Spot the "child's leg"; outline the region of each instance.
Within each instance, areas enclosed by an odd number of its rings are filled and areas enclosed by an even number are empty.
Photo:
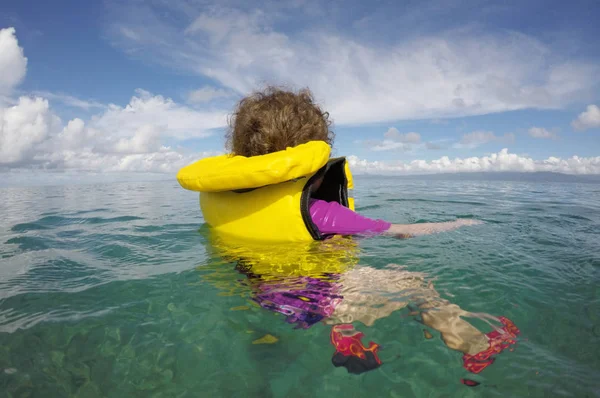
[[[395,311],[405,307],[410,302],[416,302],[424,324],[440,332],[442,340],[449,348],[462,352],[466,369],[477,373],[494,361],[489,357],[507,347],[507,343],[513,344],[512,339],[518,331],[510,321],[504,318],[498,318],[485,314],[476,314],[462,310],[459,306],[441,298],[431,282],[427,284],[424,274],[404,270],[399,266],[392,265],[386,269],[377,269],[370,267],[358,267],[340,276],[338,293],[342,296],[342,301],[335,309],[331,317],[327,318],[325,322],[332,325],[347,324],[358,321],[370,327],[377,319],[386,317]],[[482,319],[492,319],[503,323],[504,325],[500,332],[496,331],[485,334],[461,317],[476,317]]]
[[[487,314],[477,314],[464,311],[454,304],[442,299],[436,293],[422,302],[418,307],[422,310],[421,317],[426,325],[440,332],[442,339],[448,347],[463,353],[463,365],[469,372],[478,373],[494,362],[494,356],[516,342],[516,336],[520,333],[517,327],[508,319],[504,317],[497,318]],[[460,317],[476,317],[490,323],[487,319],[492,319],[504,325],[491,332],[484,334],[468,322]]]
[[[490,318],[499,321],[493,316],[481,314],[475,314],[462,310],[459,306],[441,298],[431,282],[426,282],[426,275],[422,273],[406,271],[403,267],[391,264],[385,269],[377,269],[370,267],[358,267],[342,275],[340,279],[340,294],[343,298],[332,317],[325,322],[332,323],[349,323],[357,321],[361,322],[367,326],[371,326],[377,320],[388,316],[393,312],[403,308],[410,302],[417,302],[423,321],[426,325],[440,332],[442,340],[450,348],[466,354],[474,354],[489,348],[489,340],[487,336],[462,317]]]
[[[489,343],[487,337],[480,331],[461,317],[468,314],[455,304],[445,303],[441,303],[435,308],[421,313],[424,324],[436,330],[441,333],[441,337],[445,344],[450,348],[468,354],[474,354],[486,349]],[[427,309],[431,305],[431,301],[424,306],[420,306],[421,309]]]
[[[354,322],[360,322],[367,326],[372,326],[377,319],[385,318],[395,311],[405,308],[408,303],[411,289],[417,286],[423,286],[423,275],[415,272],[410,272],[399,269],[378,269],[362,265],[340,275],[338,282],[339,288],[337,292],[342,298],[341,302],[335,308],[334,312],[325,322],[329,324],[346,324]]]

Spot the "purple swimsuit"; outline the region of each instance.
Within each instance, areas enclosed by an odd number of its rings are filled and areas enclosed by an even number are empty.
[[[381,220],[374,220],[363,216],[336,202],[328,202],[321,200],[311,199],[310,206],[310,213],[312,220],[322,234],[336,234],[345,235],[368,234],[376,234],[381,233],[389,229],[392,224]]]

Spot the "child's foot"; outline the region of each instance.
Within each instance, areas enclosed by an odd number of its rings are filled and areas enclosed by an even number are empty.
[[[381,362],[377,355],[379,345],[371,341],[366,348],[361,341],[364,334],[355,330],[351,324],[342,324],[333,326],[330,334],[331,342],[336,349],[331,362],[337,367],[342,366],[346,368],[349,373],[358,374],[374,369],[380,366]]]
[[[463,365],[465,369],[473,373],[479,373],[484,369],[493,363],[495,359],[492,355],[498,354],[511,345],[516,344],[516,337],[520,332],[513,322],[507,318],[503,317],[498,317],[499,321],[505,326],[501,329],[504,333],[495,330],[486,334],[486,335],[489,340],[489,348],[474,355],[466,354],[463,355]]]

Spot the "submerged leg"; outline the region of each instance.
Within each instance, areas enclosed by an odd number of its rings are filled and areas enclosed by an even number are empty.
[[[468,314],[455,304],[447,304],[421,313],[424,324],[440,332],[442,340],[450,348],[465,353],[474,354],[487,348],[488,344],[488,340],[484,334],[460,316]]]
[[[493,317],[489,315],[469,313],[461,309],[456,305],[447,303],[438,306],[434,309],[428,310],[421,313],[424,324],[440,332],[443,341],[450,348],[463,353],[463,367],[473,373],[478,373],[493,363],[495,359],[493,356],[516,343],[516,338],[520,331],[510,319],[503,317]],[[484,334],[460,316],[471,317],[477,317],[481,319],[490,318],[495,319],[504,326],[500,328],[495,327],[494,331]]]

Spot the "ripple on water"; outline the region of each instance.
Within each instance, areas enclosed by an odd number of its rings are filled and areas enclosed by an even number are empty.
[[[14,232],[25,232],[39,230],[45,230],[73,224],[95,224],[116,223],[143,220],[143,218],[135,216],[124,216],[108,218],[100,217],[83,218],[77,217],[53,216],[45,216],[34,222],[22,223],[14,225],[11,229]]]
[[[358,212],[370,210],[382,208],[381,207],[380,205],[369,205],[367,206],[357,207],[356,210]]]
[[[392,198],[384,200],[387,202],[417,202],[426,203],[459,204],[479,206],[486,206],[487,204],[482,202],[472,201],[445,200],[438,200],[426,199],[414,198],[410,199],[406,198]]]

